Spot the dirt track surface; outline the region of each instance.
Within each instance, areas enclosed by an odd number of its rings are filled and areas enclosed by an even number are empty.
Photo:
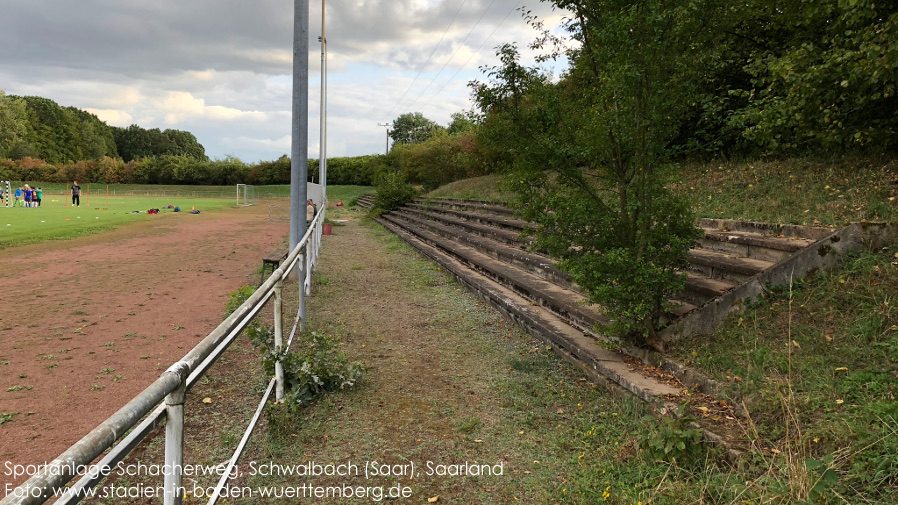
[[[219,324],[230,292],[243,285],[258,283],[261,258],[283,244],[288,225],[267,221],[267,204],[199,214],[171,214],[102,234],[82,238],[0,250],[0,413],[19,413],[0,426],[0,469],[7,463],[34,464],[50,461],[140,392]],[[0,470],[0,487],[10,480]]]

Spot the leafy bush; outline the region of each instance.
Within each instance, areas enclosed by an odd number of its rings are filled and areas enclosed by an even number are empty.
[[[411,185],[406,183],[403,174],[398,172],[393,172],[382,175],[376,187],[376,193],[374,207],[376,211],[387,212],[395,209],[412,201],[418,193]]]
[[[269,375],[274,375],[276,362],[280,361],[283,365],[285,385],[285,403],[290,411],[296,411],[308,405],[319,396],[327,392],[346,389],[355,386],[365,370],[362,362],[348,362],[336,339],[324,333],[313,331],[303,335],[295,344],[295,350],[277,352],[274,347],[274,330],[266,326],[258,326],[248,330],[255,346],[262,348],[264,368]]]

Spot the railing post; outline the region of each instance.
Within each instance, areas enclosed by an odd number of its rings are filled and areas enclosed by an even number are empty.
[[[274,291],[274,341],[275,351],[279,356],[283,348],[282,308],[283,306],[283,300],[282,295],[283,281],[279,280],[275,286]],[[276,386],[276,401],[282,404],[285,396],[284,371],[282,362],[278,359],[275,364]]]
[[[187,378],[189,374],[189,366],[183,362],[177,362],[167,371],[177,373],[181,378],[179,386],[165,397],[167,415],[165,449],[164,505],[181,505],[183,498],[182,481],[183,459],[184,423],[184,407],[186,392]]]
[[[306,262],[306,250],[300,254],[297,263],[297,269],[299,294],[298,303],[299,301],[300,332],[304,331],[306,318],[305,301],[305,297],[306,293],[305,288],[305,281],[307,273]]]

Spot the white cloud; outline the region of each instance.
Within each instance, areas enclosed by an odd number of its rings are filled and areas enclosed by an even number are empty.
[[[204,99],[195,97],[190,93],[178,91],[168,93],[161,103],[159,108],[165,113],[165,123],[173,125],[202,118],[226,121],[263,121],[268,117],[264,112],[256,111],[245,111],[233,108],[215,105],[207,106]]]
[[[132,123],[133,117],[125,111],[108,109],[100,110],[102,109],[86,109],[86,111],[97,116],[101,120],[111,125],[123,127],[129,126]]]
[[[123,126],[133,122],[147,128],[174,128],[192,131],[213,157],[232,153],[248,161],[272,158],[289,151],[291,122],[293,14],[292,2],[277,0],[153,0],[81,0],[72,3],[55,0],[18,0],[4,3],[0,24],[0,84],[8,93],[46,96],[63,105],[88,109],[111,124]],[[471,108],[467,81],[484,78],[476,67],[495,63],[494,47],[504,42],[517,42],[526,59],[534,56],[525,46],[537,35],[513,9],[513,0],[394,0],[347,0],[327,3],[329,90],[328,155],[341,156],[383,152],[384,131],[376,123],[391,120],[403,113],[417,111],[445,125],[451,113]],[[315,157],[318,149],[318,123],[320,2],[309,2],[309,155]],[[537,0],[526,7],[542,16],[551,27],[565,14]],[[42,26],[39,40],[30,27]]]

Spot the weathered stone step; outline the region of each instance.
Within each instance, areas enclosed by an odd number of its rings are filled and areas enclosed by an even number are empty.
[[[532,224],[522,220],[504,215],[496,215],[485,212],[470,212],[455,210],[441,206],[429,206],[417,203],[410,203],[407,207],[415,208],[421,211],[449,215],[458,218],[507,229],[520,233],[532,225]]]
[[[604,324],[608,321],[595,306],[587,305],[587,298],[577,291],[563,287],[543,277],[506,263],[472,247],[461,244],[455,237],[447,238],[425,230],[425,223],[417,223],[389,213],[381,217],[399,226],[426,242],[460,258],[466,263],[489,276],[498,282],[511,287],[517,292],[550,309],[573,324],[589,331],[598,324]],[[674,300],[675,307],[673,317],[679,317],[695,309],[696,305],[687,300]],[[563,276],[562,272],[554,270]]]
[[[373,193],[367,193],[359,196],[356,200],[356,206],[358,207],[365,208],[369,209],[373,207],[375,201],[376,195]]]
[[[520,248],[526,248],[534,241],[529,237],[520,237],[520,231],[513,231],[454,217],[450,215],[425,211],[418,208],[414,208],[407,206],[393,212],[400,212],[419,216],[423,218],[434,220],[443,224],[460,228],[480,236],[492,239],[510,246]]]
[[[682,300],[687,301],[695,305],[700,306],[732,289],[735,285],[734,283],[720,279],[713,279],[696,272],[687,272],[687,277],[685,290],[676,297]]]
[[[741,231],[722,231],[706,229],[704,235],[699,241],[701,248],[712,250],[743,257],[759,259],[772,262],[777,262],[787,258],[796,252],[813,243],[812,239],[793,237],[770,237],[757,233]]]
[[[415,200],[416,203],[426,205],[431,207],[438,206],[455,210],[461,210],[475,212],[488,213],[501,216],[514,217],[515,213],[514,209],[504,205],[481,200],[468,200],[444,198],[420,198]]]
[[[406,207],[390,213],[414,221],[420,226],[427,228],[448,239],[463,242],[497,259],[523,268],[563,287],[579,291],[569,274],[554,267],[555,260],[546,256],[522,251],[523,245],[515,239],[516,234],[512,232],[474,223],[443,214],[417,211]],[[701,305],[732,288],[733,283],[709,278],[704,280],[700,278],[702,266],[686,282],[686,291],[677,295],[677,299],[692,305]],[[723,274],[716,270],[717,277],[730,278],[740,275],[740,272]],[[503,251],[500,244],[516,246],[508,251]],[[719,261],[714,263],[718,270],[727,264]],[[472,231],[480,239],[474,239],[471,235]]]
[[[472,268],[557,314],[585,331],[589,331],[598,324],[607,324],[608,319],[593,306],[587,304],[587,298],[576,292],[562,288],[536,275],[506,264],[474,249],[425,230],[410,222],[385,213],[381,218],[404,230],[424,242],[454,256]]]
[[[701,218],[699,224],[701,228],[723,232],[744,232],[769,237],[801,238],[816,241],[829,236],[837,230],[830,228],[794,225],[787,225],[772,223],[746,221],[723,219]]]
[[[469,233],[463,228],[445,225],[440,222],[413,213],[405,212],[400,209],[388,214],[394,216],[410,222],[416,226],[437,234],[444,238],[465,244],[496,259],[525,270],[567,289],[578,291],[570,275],[554,267],[555,260],[544,256],[530,253],[518,247],[512,247],[486,237]]]
[[[690,249],[688,259],[690,263],[689,270],[699,273],[712,279],[721,279],[738,283],[745,281],[772,266],[774,262],[751,258],[737,257],[718,252],[701,249]]]

